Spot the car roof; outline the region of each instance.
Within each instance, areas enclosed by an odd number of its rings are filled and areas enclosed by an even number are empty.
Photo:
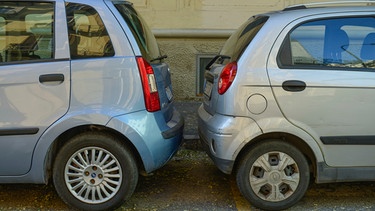
[[[111,1],[122,2],[126,2],[130,4],[131,4],[133,3],[128,0],[77,0],[80,2],[88,2],[86,3],[95,2],[106,2]],[[30,2],[71,2],[68,0],[25,0],[23,1]],[[0,0],[0,2],[3,1],[8,1],[9,3],[9,0]],[[72,0],[72,2],[76,2],[73,0]]]
[[[306,4],[302,4],[290,6],[282,10],[276,11],[271,11],[260,15],[271,16],[269,17],[275,16],[279,16],[276,18],[282,18],[290,20],[294,20],[303,17],[314,15],[328,14],[343,13],[351,13],[364,12],[369,13],[374,12],[375,17],[375,2],[365,1],[343,1],[339,2],[326,2]]]

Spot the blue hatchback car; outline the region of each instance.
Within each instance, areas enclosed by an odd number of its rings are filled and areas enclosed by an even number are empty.
[[[46,183],[52,178],[56,189],[61,198],[72,207],[85,210],[104,210],[116,208],[131,196],[137,184],[139,171],[150,172],[164,165],[176,152],[181,144],[184,120],[174,106],[169,66],[164,62],[165,56],[161,55],[155,38],[145,23],[129,2],[116,0],[72,0],[0,1],[0,183]]]

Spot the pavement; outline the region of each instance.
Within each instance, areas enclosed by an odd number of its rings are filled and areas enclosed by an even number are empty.
[[[177,110],[181,113],[185,120],[184,135],[184,140],[188,142],[192,142],[198,140],[199,138],[198,132],[197,111],[202,102],[196,101],[175,101],[175,106]]]

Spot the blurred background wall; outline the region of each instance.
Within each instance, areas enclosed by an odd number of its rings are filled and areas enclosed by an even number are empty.
[[[176,101],[198,101],[202,98],[204,67],[219,51],[232,32],[251,16],[269,11],[277,10],[281,10],[287,6],[309,2],[320,2],[323,0],[312,0],[308,1],[302,0],[130,0],[142,15],[155,34],[162,53],[169,56],[165,61],[169,63],[172,75],[173,91]]]

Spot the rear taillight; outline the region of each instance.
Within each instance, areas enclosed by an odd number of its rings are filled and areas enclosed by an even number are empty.
[[[145,59],[141,57],[137,57],[137,62],[139,69],[141,77],[146,109],[150,112],[154,112],[160,110],[160,101],[155,77],[153,68],[152,67]]]
[[[225,93],[231,85],[235,78],[237,71],[237,62],[230,62],[232,63],[228,63],[223,69],[220,75],[219,81],[218,84],[218,93],[221,95]]]

